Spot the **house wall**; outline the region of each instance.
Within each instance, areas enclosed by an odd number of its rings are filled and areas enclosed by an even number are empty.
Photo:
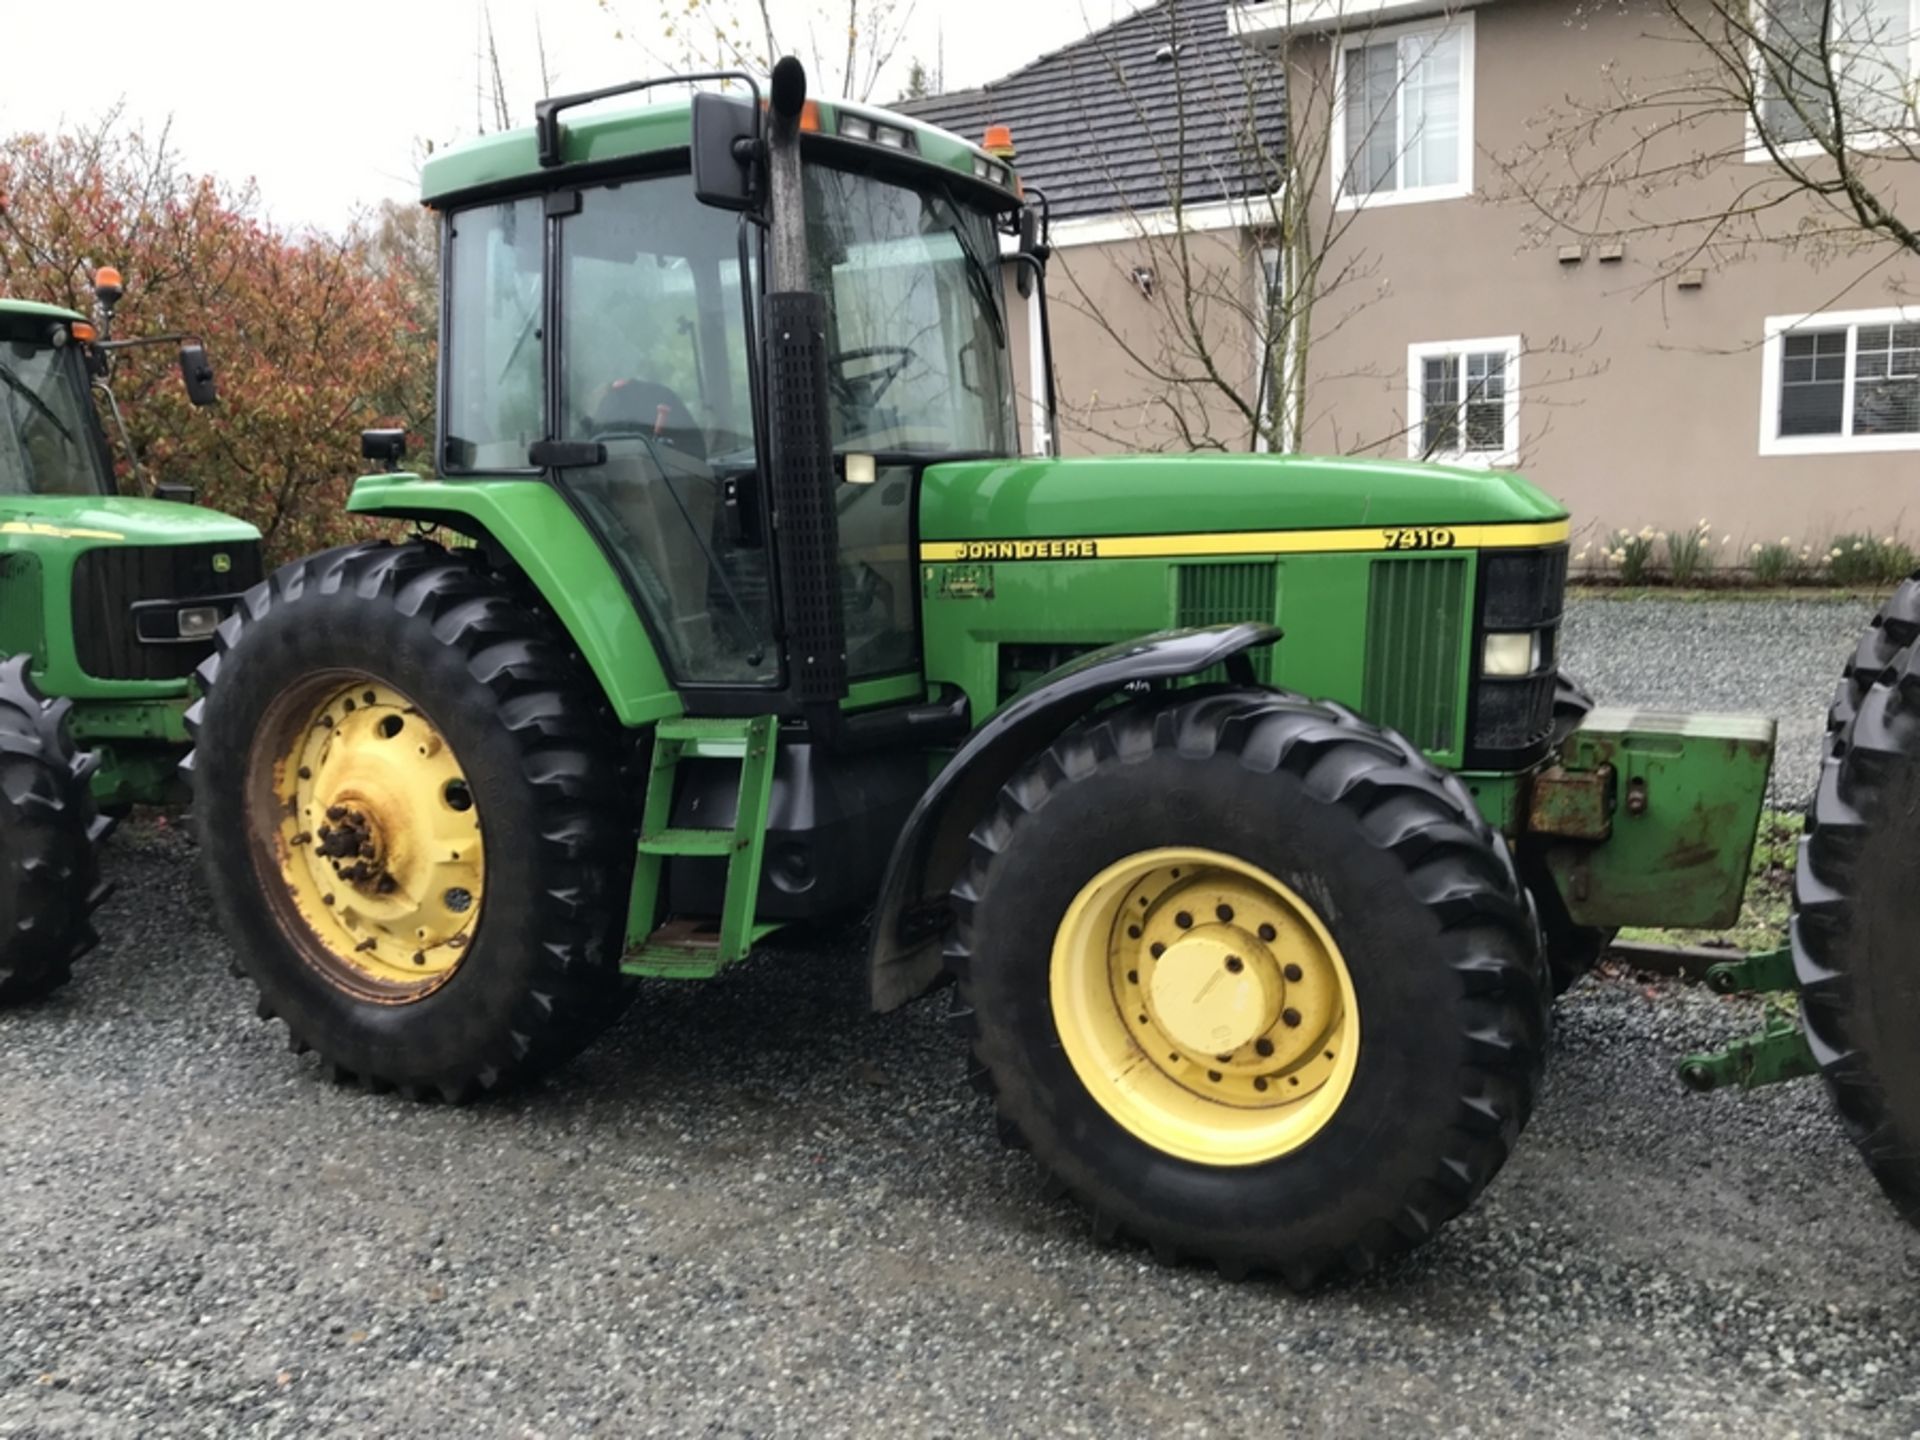
[[[1175,238],[1151,235],[1092,243],[1057,243],[1047,280],[1063,455],[1209,448],[1250,449],[1252,433],[1241,412],[1218,390],[1169,383],[1163,376],[1200,374],[1202,355],[1214,362],[1230,387],[1245,397],[1257,391],[1255,343],[1246,308],[1256,293],[1256,254],[1238,227]],[[1023,442],[1031,449],[1027,306],[1009,282],[1007,289]],[[1194,273],[1198,342],[1188,335],[1179,278],[1183,243],[1186,266]],[[1144,295],[1132,275],[1137,267],[1153,271],[1153,295]]]
[[[1648,78],[1674,74],[1679,54],[1660,4],[1637,0],[1571,12],[1557,0],[1492,0],[1474,13],[1474,197],[1367,207],[1340,242],[1374,279],[1319,306],[1308,363],[1311,391],[1304,449],[1407,454],[1408,344],[1496,336],[1522,337],[1519,468],[1573,510],[1577,536],[1622,526],[1691,527],[1703,516],[1743,554],[1749,543],[1788,535],[1814,543],[1849,530],[1920,532],[1920,452],[1771,457],[1760,454],[1763,322],[1769,315],[1893,305],[1913,266],[1869,266],[1856,256],[1818,264],[1774,249],[1704,260],[1705,284],[1685,290],[1657,278],[1676,248],[1672,239],[1630,239],[1622,262],[1562,264],[1556,256],[1563,234],[1530,246],[1525,228],[1538,214],[1520,199],[1495,158],[1512,155],[1567,96],[1598,98],[1602,57],[1618,75]],[[1666,195],[1615,196],[1615,212],[1694,214],[1724,206],[1764,168],[1735,162]],[[1744,119],[1728,114],[1683,139],[1696,155],[1741,146]],[[1296,48],[1290,62],[1309,66],[1308,83],[1293,84],[1302,107],[1324,87],[1328,46]],[[1907,191],[1906,214],[1920,214],[1920,186]],[[1325,124],[1325,116],[1302,113],[1295,126]],[[1322,193],[1319,219],[1325,224],[1331,195]]]

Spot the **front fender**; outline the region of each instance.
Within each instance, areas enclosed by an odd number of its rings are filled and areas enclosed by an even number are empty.
[[[1278,641],[1282,631],[1269,624],[1241,623],[1162,632],[1092,651],[1054,670],[990,717],[958,752],[922,796],[894,847],[876,910],[869,955],[870,998],[875,1011],[893,1010],[931,989],[940,976],[940,942],[952,920],[946,899],[966,863],[968,836],[1004,784],[1027,762],[1100,702],[1128,685],[1188,677],[1226,662],[1236,683],[1255,684],[1246,651]]]
[[[534,480],[438,481],[402,473],[364,477],[356,482],[347,508],[352,512],[440,524],[497,546],[536,588],[569,633],[623,725],[633,727],[681,713],[682,708],[632,600],[601,546],[553,486]]]

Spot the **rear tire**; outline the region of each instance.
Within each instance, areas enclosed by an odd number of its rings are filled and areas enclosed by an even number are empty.
[[[1920,972],[1912,943],[1920,924],[1920,673],[1920,577],[1904,581],[1875,618],[1844,672],[1829,717],[1830,741],[1796,863],[1791,937],[1805,1033],[1844,1125],[1881,1187],[1908,1221],[1920,1227]]]
[[[616,1014],[623,992],[618,967],[634,841],[625,816],[620,729],[561,629],[476,558],[423,543],[339,549],[290,564],[247,594],[200,673],[206,696],[190,713],[196,820],[218,913],[244,974],[259,988],[261,1016],[285,1021],[295,1051],[316,1050],[336,1079],[459,1102],[572,1057]]]
[[[47,702],[29,677],[27,656],[0,662],[0,1004],[10,1005],[39,999],[69,981],[74,963],[98,942],[89,917],[108,892],[100,880],[97,847],[112,825],[96,813],[88,782],[94,768],[93,757],[77,753],[66,728],[67,700]]]
[[[993,813],[974,830],[972,868],[953,894],[959,925],[948,952],[982,1085],[995,1096],[1004,1137],[1025,1147],[1091,1210],[1096,1235],[1139,1237],[1162,1259],[1205,1258],[1228,1274],[1272,1270],[1300,1289],[1333,1275],[1362,1272],[1424,1240],[1471,1201],[1499,1169],[1528,1116],[1542,1067],[1546,1012],[1535,922],[1502,840],[1485,825],[1464,789],[1401,739],[1334,707],[1271,691],[1226,691],[1191,700],[1123,706],[1071,730],[1004,787]],[[1258,1040],[1207,1020],[1198,1033],[1231,1053],[1187,1055],[1192,1013],[1162,1031],[1160,966],[1213,943],[1233,985],[1271,965],[1291,984],[1313,983],[1312,965],[1280,964],[1288,954],[1330,953],[1354,1015],[1332,1015],[1327,1055],[1309,1043],[1294,1069],[1263,1074],[1261,1054],[1289,1064],[1285,1047],[1318,1022],[1310,999]],[[1105,999],[1139,1052],[1103,1076],[1087,1059],[1084,1018]],[[1280,913],[1274,928],[1213,899],[1263,881]],[[1111,952],[1078,944],[1090,903],[1111,904]],[[1136,888],[1094,903],[1109,873],[1130,884]],[[1176,1036],[1165,1066],[1145,1048]],[[1182,854],[1205,869],[1184,876],[1172,868]],[[1285,948],[1312,930],[1322,939],[1304,950]],[[1115,965],[1107,991],[1099,966]]]

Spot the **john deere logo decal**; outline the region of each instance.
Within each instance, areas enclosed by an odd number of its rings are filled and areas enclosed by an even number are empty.
[[[215,553],[212,558],[212,568],[215,573],[222,574],[228,573],[232,567],[231,557],[226,553]]]

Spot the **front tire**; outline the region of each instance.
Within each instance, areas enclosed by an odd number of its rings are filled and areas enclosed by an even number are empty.
[[[89,917],[108,892],[100,879],[97,848],[113,824],[96,813],[88,782],[95,765],[92,757],[76,751],[66,726],[67,701],[47,701],[30,679],[26,655],[0,663],[0,1006],[40,999],[69,981],[73,964],[99,941]]]
[[[191,713],[196,818],[218,913],[266,1017],[284,1020],[295,1051],[316,1050],[337,1079],[458,1102],[564,1060],[584,1046],[617,1008],[619,947],[634,843],[624,820],[619,728],[560,628],[475,558],[422,543],[340,549],[290,564],[247,594],[200,673],[206,695]]]
[[[1501,1166],[1529,1113],[1542,1066],[1546,1016],[1536,925],[1508,855],[1461,787],[1402,740],[1334,707],[1270,691],[1230,691],[1192,699],[1121,707],[1073,729],[1015,777],[973,835],[974,863],[954,896],[959,925],[949,954],[984,1085],[995,1095],[1003,1126],[1092,1211],[1096,1234],[1140,1237],[1163,1258],[1205,1258],[1229,1273],[1270,1269],[1300,1288],[1334,1274],[1360,1272],[1420,1242],[1469,1203]]]

